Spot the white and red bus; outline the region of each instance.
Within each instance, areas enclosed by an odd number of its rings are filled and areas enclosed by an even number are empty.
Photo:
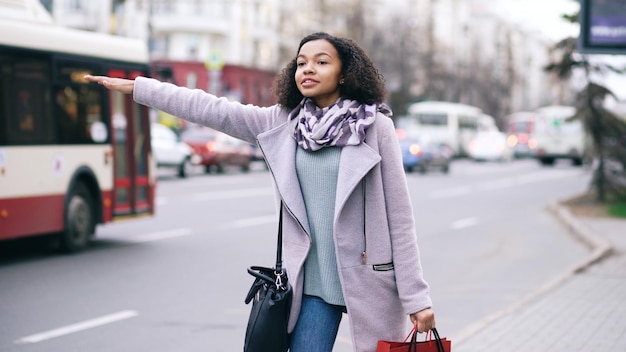
[[[148,74],[148,56],[145,42],[55,26],[51,18],[40,12],[30,17],[15,6],[6,10],[0,4],[0,240],[54,234],[63,250],[72,251],[83,250],[95,233],[96,226],[122,218],[153,215],[154,211],[155,170],[151,157],[148,109],[132,102],[132,96],[108,91],[101,86],[83,81],[84,74],[106,75],[129,78]]]

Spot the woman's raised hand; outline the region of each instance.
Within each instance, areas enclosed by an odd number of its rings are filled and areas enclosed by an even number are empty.
[[[132,94],[134,89],[134,80],[124,79],[120,78],[116,78],[105,76],[99,76],[85,75],[84,79],[89,82],[94,82],[104,86],[108,89],[118,91],[127,94]]]

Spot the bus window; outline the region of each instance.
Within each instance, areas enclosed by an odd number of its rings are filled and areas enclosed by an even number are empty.
[[[509,125],[509,133],[532,133],[533,129],[532,125],[534,124],[531,122],[527,122],[521,121],[519,122],[514,122]]]
[[[10,63],[6,57],[0,55],[0,145],[4,145],[8,143],[8,117],[10,112],[8,103],[9,99],[8,92],[9,94],[10,88],[9,77],[12,71],[10,65]]]
[[[96,86],[85,84],[82,78],[85,74],[97,72],[95,68],[70,62],[61,61],[56,66],[56,76],[54,96],[55,102],[55,110],[57,114],[57,126],[60,144],[79,144],[102,143],[106,142],[108,137],[106,123],[103,117],[101,102],[102,101],[101,90]]]
[[[49,84],[49,65],[43,60],[21,60],[16,56],[11,58],[6,55],[1,63],[2,69],[2,93],[0,97],[1,104],[4,108],[1,118],[1,125],[6,127],[6,134],[3,138],[5,143],[10,145],[37,144],[51,143],[54,138],[54,130],[51,125],[49,92],[47,88]]]
[[[471,130],[477,130],[478,126],[478,120],[476,116],[459,115],[458,120],[458,125],[460,129]]]
[[[448,124],[448,115],[444,113],[419,113],[415,115],[417,119],[421,125],[432,126],[444,126]]]
[[[56,88],[55,95],[55,109],[57,109],[58,117],[57,121],[59,134],[59,142],[62,144],[78,144],[101,143],[106,142],[106,135],[102,135],[93,133],[95,126],[104,124],[101,106],[101,93],[93,87],[82,86],[78,87],[66,86]]]

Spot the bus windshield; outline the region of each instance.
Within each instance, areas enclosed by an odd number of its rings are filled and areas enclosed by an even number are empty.
[[[509,133],[532,133],[533,129],[533,123],[531,122],[522,121],[520,122],[509,123]]]
[[[444,113],[418,113],[413,115],[419,123],[420,125],[427,126],[444,126],[448,124],[448,115]]]

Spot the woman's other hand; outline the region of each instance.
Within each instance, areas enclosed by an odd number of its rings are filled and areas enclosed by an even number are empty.
[[[419,333],[427,332],[436,327],[435,322],[434,310],[428,308],[421,311],[411,314],[410,318],[413,324],[417,324],[417,328]]]
[[[94,82],[104,86],[108,89],[117,91],[121,92],[125,94],[132,94],[134,89],[134,80],[133,80],[103,76],[99,76],[85,75],[84,79],[89,82]]]

